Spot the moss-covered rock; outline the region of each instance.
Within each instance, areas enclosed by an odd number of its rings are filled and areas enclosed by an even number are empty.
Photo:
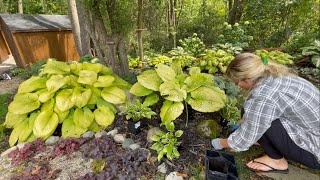
[[[197,127],[197,134],[201,136],[206,138],[210,138],[212,139],[218,137],[218,136],[221,132],[222,128],[217,122],[216,120],[204,120],[199,123]]]

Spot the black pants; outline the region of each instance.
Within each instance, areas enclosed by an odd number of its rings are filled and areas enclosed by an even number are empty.
[[[270,128],[268,129],[258,142],[262,147],[270,158],[276,159],[280,159],[284,157],[286,159],[294,161],[311,168],[316,169],[320,169],[320,165],[315,156],[311,153],[297,146],[290,137],[285,129],[279,119],[273,121]]]

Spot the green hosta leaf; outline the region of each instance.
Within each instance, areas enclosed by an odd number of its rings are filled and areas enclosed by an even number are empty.
[[[97,99],[101,97],[101,90],[95,87],[91,87],[92,93],[90,98],[87,104],[93,105],[97,104]]]
[[[91,125],[94,120],[94,115],[90,109],[85,107],[83,108],[77,108],[74,113],[74,121],[75,125],[84,129],[86,129]]]
[[[183,84],[185,80],[188,76],[185,74],[180,74],[176,76],[176,82],[179,84]]]
[[[70,80],[69,85],[72,87],[78,87],[83,85],[79,83],[78,82],[78,77],[73,75],[68,76],[70,77]]]
[[[11,112],[8,112],[6,116],[5,123],[5,127],[8,128],[12,128],[14,127],[25,119],[26,119],[28,114],[15,114]]]
[[[96,64],[90,63],[82,63],[81,66],[82,70],[86,70],[93,71],[97,73],[98,73],[103,69],[103,65],[99,63],[94,63]]]
[[[94,111],[95,121],[100,125],[106,128],[107,127],[113,123],[115,116],[111,110],[107,107],[102,107],[100,108],[99,108]]]
[[[126,81],[122,79],[118,76],[116,74],[112,74],[112,76],[116,79],[113,81],[113,85],[118,87],[122,89],[130,89],[132,85]]]
[[[95,121],[93,121],[91,125],[88,127],[88,131],[95,132],[95,133],[100,131],[104,128],[102,126],[98,126],[100,125]]]
[[[175,136],[177,137],[181,137],[183,133],[183,131],[181,130],[179,130],[175,132]]]
[[[146,96],[152,93],[154,91],[149,89],[148,89],[143,86],[138,82],[134,84],[131,88],[129,92],[132,94],[134,94],[136,96]]]
[[[151,139],[153,141],[157,141],[155,142],[160,141],[160,137],[158,136],[152,136]]]
[[[18,93],[22,94],[23,93],[29,93],[34,91],[40,89],[46,88],[46,83],[47,79],[37,76],[32,76],[32,77],[25,81],[20,84],[18,89]]]
[[[54,99],[49,100],[51,101],[47,101],[47,102],[42,104],[41,107],[41,111],[47,110],[51,110],[52,111],[54,107],[55,103]]]
[[[82,64],[77,62],[73,62],[73,63],[69,65],[71,73],[78,75],[79,75],[79,71],[80,72],[82,68]]]
[[[27,93],[25,94],[17,94],[14,98],[14,99],[11,103],[8,108],[9,112],[12,112],[16,114],[25,114],[33,111],[39,108],[40,106],[40,102],[39,102],[37,94],[33,93]]]
[[[191,92],[191,98],[188,102],[192,107],[194,109],[201,112],[214,112],[219,110],[225,106],[226,98],[226,96],[223,91],[216,87],[201,87]]]
[[[126,99],[126,97],[125,92],[121,89],[117,87],[113,86],[105,88],[104,87],[101,93],[102,98],[107,101],[114,104],[120,104],[125,103]]]
[[[9,145],[11,146],[15,145],[18,140],[20,136],[23,132],[23,131],[28,124],[29,118],[27,118],[25,119],[16,126],[11,133],[11,134],[9,138]]]
[[[157,73],[164,82],[168,81],[173,80],[175,79],[176,75],[175,71],[170,67],[166,65],[162,64],[158,64],[156,70]]]
[[[173,148],[173,154],[175,158],[178,158],[180,155],[177,149],[175,148]]]
[[[62,137],[64,138],[71,137],[78,138],[84,133],[88,130],[80,127],[76,126],[73,120],[73,116],[74,114],[75,113],[71,112],[70,113],[63,123],[62,126],[61,130],[62,132]]]
[[[201,71],[200,67],[191,67],[189,70],[189,74],[191,75],[200,74],[201,72]]]
[[[155,132],[157,133],[156,134],[161,137],[162,136],[166,135],[165,134],[163,131],[159,130]]]
[[[43,103],[46,102],[52,98],[55,94],[55,92],[50,92],[46,89],[39,91],[36,93],[39,94],[39,101]]]
[[[33,129],[35,120],[39,114],[39,112],[35,112],[31,114],[29,118],[28,124],[26,125],[25,126],[22,131],[19,137],[18,143],[25,142],[28,140],[29,136],[33,133]]]
[[[57,113],[59,119],[59,123],[62,123],[66,118],[69,114],[70,110],[64,111],[63,112],[59,110],[59,109],[55,103],[54,110],[55,113],[56,111],[56,115]]]
[[[54,60],[50,59],[49,59],[42,72],[45,74],[70,74],[70,67],[64,62]]]
[[[143,103],[143,105],[147,107],[147,106],[151,106],[155,104],[159,101],[159,96],[155,93],[151,93],[153,94],[148,95],[145,99]]]
[[[97,82],[96,82],[92,85],[95,87],[108,87],[112,85],[114,80],[116,79],[113,76],[109,75],[105,75],[103,76],[99,76]]]
[[[81,87],[75,87],[73,90],[72,97],[71,95],[71,100],[74,104],[76,106],[79,108],[81,108],[88,104],[88,102],[91,96],[92,92],[92,90],[90,89],[84,89]]]
[[[71,100],[72,94],[73,94],[73,90],[71,89],[66,89],[62,90],[57,94],[56,99],[56,104],[58,108],[61,112],[66,111],[73,107],[74,105],[74,101]]]
[[[162,151],[163,149],[163,145],[161,145],[161,144],[157,142],[153,144],[150,148],[158,152]]]
[[[187,79],[183,82],[187,85],[186,86],[185,90],[188,92],[194,91],[196,89],[203,85],[207,82],[207,78],[202,74],[195,74],[193,75],[192,75],[186,78]]]
[[[163,82],[162,80],[159,76],[155,70],[147,70],[143,72],[138,76],[137,75],[138,82],[143,86],[148,89],[150,89],[154,91],[159,91],[159,88],[162,82]]]
[[[108,107],[113,113],[114,114],[118,113],[117,112],[117,111],[116,107],[112,104],[108,102],[101,98],[98,98],[97,101],[97,108],[103,109],[104,107]]]
[[[187,92],[184,90],[179,88],[179,85],[175,83],[175,80],[171,80],[173,81],[167,81],[161,84],[160,87],[160,92],[161,96],[165,96],[165,99],[172,101],[179,102],[183,101],[186,97],[187,96]]]
[[[205,73],[201,73],[201,75],[205,76],[207,79],[206,83],[203,85],[208,86],[214,86],[215,81],[214,77],[215,79],[214,75]]]
[[[167,122],[169,123],[165,123],[166,128],[169,132],[173,132],[175,127],[173,122]],[[171,134],[169,133],[166,134],[169,135],[168,139],[169,138],[173,138],[174,137],[170,137]]]
[[[46,139],[51,135],[53,134],[59,122],[59,120],[57,114],[51,110],[45,110],[40,113],[35,120],[33,130],[34,135],[39,138],[40,137],[44,139]]]
[[[57,75],[52,75],[50,79],[47,80],[46,85],[47,88],[49,92],[55,92],[61,88],[63,86],[70,83],[70,78],[69,76]]]
[[[162,151],[158,154],[158,161],[160,161],[163,157],[165,153],[166,152]]]
[[[100,73],[104,74],[105,75],[109,75],[113,74],[113,72],[111,68],[104,66],[103,66]]]
[[[97,80],[97,73],[93,71],[85,70],[81,70],[79,73],[79,77],[77,82],[83,84],[93,85]]]
[[[170,67],[172,68],[177,75],[182,74],[183,74],[183,70],[182,70],[180,61],[178,60],[174,60],[171,65]]]
[[[172,152],[172,146],[168,144],[169,145],[165,145],[164,148],[165,152],[166,150],[166,155],[169,160],[172,160],[173,159]]]
[[[168,123],[174,120],[180,116],[182,114],[184,107],[182,102],[174,102],[166,100],[164,102],[160,112],[160,116],[163,124]]]

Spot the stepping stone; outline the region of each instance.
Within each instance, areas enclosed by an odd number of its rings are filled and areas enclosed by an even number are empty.
[[[320,180],[320,176],[317,175],[309,172],[305,170],[299,168],[291,165],[289,163],[289,172],[288,174],[272,173],[261,173],[264,175],[272,178],[275,180]]]

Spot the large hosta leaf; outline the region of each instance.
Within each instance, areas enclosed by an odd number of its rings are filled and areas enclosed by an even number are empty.
[[[165,99],[172,101],[180,102],[184,100],[187,96],[187,92],[184,90],[179,88],[179,85],[175,83],[175,80],[171,80],[173,81],[167,81],[161,84],[160,87],[160,92],[161,96],[165,96]]]
[[[15,145],[15,144],[19,139],[20,135],[24,132],[23,131],[28,124],[29,118],[27,118],[25,119],[16,126],[11,133],[11,134],[9,138],[9,145],[11,146]]]
[[[52,75],[50,79],[47,80],[46,85],[47,88],[49,92],[55,92],[61,88],[63,86],[67,84],[69,84],[70,80],[70,77],[69,76],[59,75]]]
[[[62,123],[66,118],[69,114],[70,110],[64,111],[60,111],[56,104],[55,104],[54,108],[54,112],[56,112],[58,116],[59,120],[59,123]]]
[[[200,74],[201,72],[201,71],[200,67],[191,67],[189,70],[189,74],[191,75]]]
[[[88,102],[88,104],[95,105],[97,103],[97,99],[101,97],[101,90],[95,87],[93,87],[91,88],[92,92],[91,96]]]
[[[180,61],[178,60],[174,60],[171,65],[170,67],[172,68],[177,75],[182,74],[183,74],[183,70],[182,70]]]
[[[46,102],[52,98],[55,94],[55,92],[50,92],[46,89],[39,91],[36,93],[39,94],[39,101],[43,103]]]
[[[84,133],[88,130],[83,128],[82,128],[76,125],[73,120],[74,118],[74,113],[73,110],[63,122],[61,130],[63,139],[64,138],[71,137],[78,138]]]
[[[160,116],[163,124],[169,123],[177,118],[182,114],[184,107],[182,102],[173,102],[168,100],[164,100],[166,101],[164,102],[160,112]]]
[[[63,90],[62,90],[57,94],[56,99],[56,104],[59,110],[63,112],[63,111],[67,111],[68,110],[74,106],[74,101],[71,100],[72,94],[73,94],[73,90],[71,89],[65,89]]]
[[[70,73],[70,69],[69,65],[68,65],[64,62],[54,60],[50,59],[49,59],[42,72],[42,73],[47,74],[68,74]]]
[[[121,89],[117,87],[113,86],[109,86],[111,87],[103,88],[103,89],[101,93],[102,98],[107,101],[114,104],[120,104],[125,103],[126,99],[126,97],[125,92]]]
[[[112,74],[112,76],[116,79],[113,81],[113,85],[118,87],[122,89],[130,89],[132,85],[126,81],[122,79],[118,76],[116,74]]]
[[[113,76],[109,75],[105,75],[103,76],[99,76],[97,82],[96,82],[92,85],[95,87],[107,87],[111,86],[113,82],[115,79]]]
[[[37,94],[33,93],[27,93],[25,94],[17,94],[14,98],[14,99],[11,103],[8,108],[10,113],[11,112],[12,112],[16,114],[25,114],[37,109],[40,107],[40,102],[39,102]]]
[[[97,73],[93,71],[85,70],[81,70],[79,73],[79,77],[77,82],[83,84],[93,85],[93,82],[94,84],[97,80]]]
[[[219,110],[225,106],[226,98],[226,96],[223,91],[216,87],[201,87],[191,92],[191,97],[188,101],[188,104],[190,104],[192,108],[198,111],[203,112],[214,112]]]
[[[91,63],[82,63],[81,66],[82,70],[86,70],[93,71],[97,73],[98,73],[102,70],[103,66],[102,64],[98,63],[93,63],[95,64]]]
[[[46,83],[47,79],[37,76],[32,76],[32,77],[25,81],[20,84],[18,89],[18,93],[27,93],[32,92],[36,90],[46,88]]]
[[[103,109],[104,106],[107,107],[115,114],[117,113],[117,111],[116,107],[112,104],[108,102],[101,98],[98,98],[97,101],[97,108],[102,109]]]
[[[158,64],[156,70],[157,73],[164,82],[168,81],[173,80],[175,79],[176,75],[175,71],[170,67],[166,65],[162,64]]]
[[[81,108],[85,106],[88,102],[91,96],[92,92],[92,90],[90,89],[85,89],[81,87],[75,87],[73,90],[72,97],[71,95],[71,100],[74,104],[76,106],[79,108]]]
[[[44,139],[46,139],[51,135],[52,135],[56,128],[59,122],[59,120],[57,114],[51,110],[44,110],[46,111],[42,111],[37,117],[34,123],[33,132],[35,136],[39,138],[40,137]]]
[[[159,76],[155,70],[147,70],[143,72],[137,77],[139,83],[143,86],[154,91],[159,91],[160,84],[163,82],[161,78]]]
[[[5,123],[5,127],[8,128],[12,128],[21,122],[25,119],[26,119],[28,114],[15,114],[11,112],[8,112],[6,116]]]
[[[84,129],[87,129],[91,124],[94,120],[94,115],[90,109],[85,107],[83,108],[77,108],[74,112],[74,121],[75,125]]]
[[[194,91],[196,89],[203,85],[207,82],[207,78],[204,75],[200,74],[195,74],[193,75],[192,75],[186,78],[184,82],[186,85],[186,87],[184,89],[188,92]]]
[[[30,115],[29,120],[27,126],[26,124],[22,131],[19,137],[18,143],[25,142],[28,140],[29,136],[33,133],[33,129],[35,120],[39,114],[41,112],[34,112]]]
[[[111,110],[110,109],[110,108],[103,106],[105,107],[101,107],[95,110],[94,113],[95,121],[100,125],[106,128],[107,127],[113,123],[115,116]]]
[[[155,104],[159,101],[159,96],[155,93],[151,93],[153,94],[148,95],[145,99],[143,103],[144,106],[151,106]]]
[[[143,86],[138,82],[134,84],[131,88],[129,92],[132,94],[136,95],[137,96],[146,96],[152,93],[153,91],[149,89],[148,89]]]

